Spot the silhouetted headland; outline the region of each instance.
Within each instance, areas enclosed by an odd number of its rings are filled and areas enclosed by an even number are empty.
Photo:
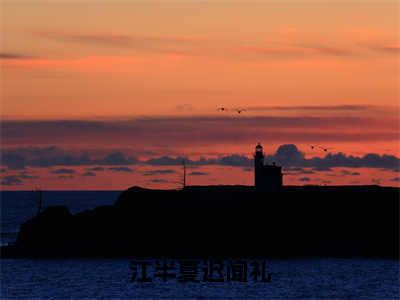
[[[288,186],[274,192],[261,191],[249,186],[189,186],[181,190],[155,190],[133,187],[123,192],[113,206],[102,206],[73,215],[63,206],[49,207],[35,217],[21,225],[16,243],[1,248],[1,257],[24,258],[113,257],[195,257],[202,258],[269,257],[290,258],[313,257],[330,257],[399,258],[399,188],[372,186]]]

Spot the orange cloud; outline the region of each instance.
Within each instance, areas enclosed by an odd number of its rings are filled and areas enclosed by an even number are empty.
[[[400,54],[400,44],[393,44],[387,43],[383,43],[381,44],[374,44],[369,46],[370,49],[377,51],[389,53],[396,54]]]
[[[17,59],[19,58],[10,58],[1,62],[0,64],[5,67],[12,67],[38,69],[68,70],[72,71],[105,72],[135,72],[133,71],[144,69],[150,66],[165,67],[172,66],[179,62],[183,58],[179,55],[173,54],[166,54],[152,57],[120,56],[90,56],[81,58],[61,59],[35,58]]]

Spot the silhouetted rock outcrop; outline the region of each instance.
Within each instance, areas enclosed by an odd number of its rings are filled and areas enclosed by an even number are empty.
[[[313,187],[284,187],[281,191],[273,193],[255,191],[252,187],[236,186],[207,186],[203,187],[188,187],[181,191],[173,190],[152,190],[135,187],[124,191],[113,206],[103,206],[73,215],[64,207],[49,207],[38,216],[22,224],[15,245],[2,247],[2,257],[209,257],[354,257],[399,258],[399,189],[373,186]]]

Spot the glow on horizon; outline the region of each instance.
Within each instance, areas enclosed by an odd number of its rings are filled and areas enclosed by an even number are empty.
[[[2,148],[56,145],[68,149],[102,151],[111,148],[142,152],[149,151],[168,154],[202,155],[228,153],[249,153],[257,140],[266,141],[269,151],[285,143],[294,143],[307,150],[310,144],[324,144],[353,156],[368,153],[399,155],[400,49],[398,19],[399,2],[395,1],[368,2],[352,1],[266,1],[249,4],[245,1],[228,1],[179,3],[168,1],[145,2],[77,1],[58,3],[41,0],[33,2],[3,0],[2,5],[2,38],[0,49],[1,102],[0,113],[6,132],[2,134]],[[25,136],[13,127],[29,126],[29,120],[75,121],[57,131],[33,126]],[[71,186],[93,188],[107,184],[98,176],[84,180],[48,181],[61,188]],[[220,106],[247,109],[240,117],[234,113],[220,114],[216,109]],[[139,122],[118,127],[123,121],[147,118],[159,123],[159,127]],[[83,129],[76,124],[103,119],[102,129],[92,130],[92,123]],[[361,182],[370,182],[374,177],[373,171],[366,171]],[[232,122],[224,120],[209,122],[205,118],[231,117]],[[274,124],[273,118],[288,119],[287,123]],[[320,123],[302,122],[311,118],[322,118]],[[214,133],[223,124],[227,135]],[[379,175],[388,180],[396,178],[390,173],[384,175]],[[264,117],[263,124],[254,125],[258,117]],[[239,182],[243,175],[235,169],[234,173]],[[130,126],[141,128],[141,132],[129,131]],[[224,180],[216,168],[215,177]],[[201,175],[198,182],[209,182]],[[73,125],[76,130],[62,131]],[[333,182],[341,183],[343,179],[335,178]],[[311,151],[309,155],[322,156]]]

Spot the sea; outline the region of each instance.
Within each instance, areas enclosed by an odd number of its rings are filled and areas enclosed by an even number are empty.
[[[84,298],[139,299],[169,298],[176,299],[349,299],[400,299],[400,265],[398,261],[378,259],[345,259],[319,258],[315,259],[266,260],[267,271],[271,273],[271,282],[254,282],[250,280],[243,282],[179,282],[175,280],[144,282],[132,281],[131,259],[0,259],[1,267],[1,299],[80,299]],[[20,224],[34,216],[37,211],[37,193],[26,191],[1,191],[1,244],[4,245],[15,241]],[[72,213],[94,208],[100,205],[110,205],[116,201],[120,191],[43,191],[43,207],[54,205],[66,205]],[[151,264],[155,263],[157,258],[151,258]]]

